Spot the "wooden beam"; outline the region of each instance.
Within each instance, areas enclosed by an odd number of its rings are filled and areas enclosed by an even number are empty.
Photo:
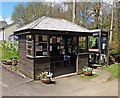
[[[99,67],[101,64],[101,30],[99,33]]]
[[[47,48],[47,54],[49,57],[50,53],[50,35],[46,35],[48,36]]]

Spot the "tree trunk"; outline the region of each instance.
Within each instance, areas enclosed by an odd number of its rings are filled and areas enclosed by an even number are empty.
[[[112,7],[111,20],[110,33],[110,43],[112,41],[112,37],[113,29],[113,10],[114,6],[113,8],[114,4],[113,6],[114,2],[113,1]]]
[[[74,24],[75,18],[75,0],[73,0],[73,17],[72,21]]]

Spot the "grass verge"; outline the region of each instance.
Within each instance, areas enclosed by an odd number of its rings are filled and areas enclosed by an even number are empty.
[[[109,73],[111,73],[109,80],[113,79],[114,78],[120,78],[120,71],[119,73],[120,67],[120,63],[116,63],[118,64],[113,64],[107,67],[101,69],[111,72]]]
[[[92,79],[97,77],[98,76],[100,75],[98,74],[94,74],[91,76],[85,76],[84,74],[80,74],[80,78],[81,77],[85,79]]]

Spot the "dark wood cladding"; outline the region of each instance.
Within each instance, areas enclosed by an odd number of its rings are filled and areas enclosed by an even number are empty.
[[[35,76],[40,73],[44,70],[50,71],[50,64],[49,64],[50,62],[50,58],[48,57],[32,58],[27,56],[26,47],[26,36],[25,35],[21,35],[20,37],[19,35],[19,71],[25,75],[30,78],[35,79]]]
[[[66,31],[52,30],[47,31],[49,30],[44,30],[36,29],[38,30],[34,29],[30,29],[29,31],[32,33],[37,34],[41,34],[54,35],[61,35],[59,36],[63,35],[61,36],[65,35],[69,35],[72,36],[70,35],[75,36],[81,36],[92,35],[92,33],[88,32],[83,32],[85,33],[81,32],[83,33],[79,32],[70,31]],[[48,34],[48,32],[49,32],[49,33]]]
[[[35,65],[45,63],[49,63],[50,61],[50,57],[39,57],[41,58],[37,58],[33,59],[35,60]]]
[[[88,66],[89,65],[88,60],[88,58],[89,54],[82,54],[78,55],[78,60],[77,64],[78,62],[78,67],[77,71],[79,72],[83,70],[81,69],[85,66]]]
[[[28,77],[33,79],[34,77],[34,60],[30,58],[29,59],[26,55],[26,41],[25,37],[26,39],[25,35],[21,35],[20,37],[19,35],[19,48],[18,46],[19,50],[19,71]]]
[[[36,74],[37,75],[44,71],[50,71],[50,58],[48,57],[42,57],[40,58],[36,58],[34,59],[35,63],[34,67],[35,69],[34,68],[35,72],[35,74],[34,72],[36,78]]]

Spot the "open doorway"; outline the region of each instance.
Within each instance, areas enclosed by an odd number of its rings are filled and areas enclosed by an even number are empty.
[[[77,43],[77,37],[75,36],[51,36],[50,39],[50,47],[49,45],[50,49],[49,48],[50,52],[50,63],[51,71],[54,75],[52,76],[57,76],[65,74],[72,73],[76,72],[76,62],[78,46]]]

